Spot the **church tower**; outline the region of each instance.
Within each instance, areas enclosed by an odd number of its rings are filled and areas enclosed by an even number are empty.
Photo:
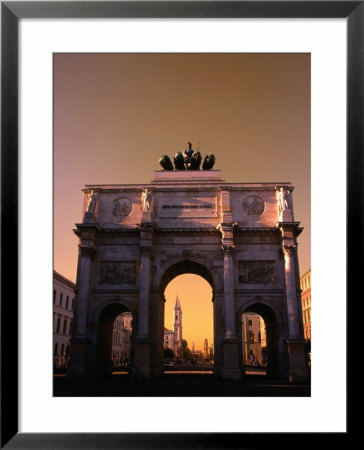
[[[177,357],[181,357],[182,355],[182,312],[178,296],[177,294],[174,310],[174,345],[175,353]]]

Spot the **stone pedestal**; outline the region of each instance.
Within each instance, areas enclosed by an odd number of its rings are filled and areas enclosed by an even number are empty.
[[[150,362],[151,356],[151,340],[147,338],[136,338],[134,345],[134,357],[133,366],[131,374],[131,377],[135,379],[146,379],[151,377],[151,366]]]
[[[291,339],[287,340],[289,359],[289,366],[290,364],[289,373],[289,382],[300,382],[308,380],[308,373],[306,365],[305,356],[305,341],[300,339],[294,340]]]
[[[143,211],[142,216],[141,224],[151,224],[152,220],[151,213],[151,211]]]
[[[70,340],[71,346],[71,351],[69,365],[67,371],[67,377],[76,378],[81,378],[85,377],[89,375],[89,363],[90,359],[89,356],[90,344],[91,344],[90,340],[82,337],[75,337]]]
[[[223,344],[224,360],[222,374],[222,379],[241,379],[241,369],[239,365],[239,339],[224,339]]]
[[[91,224],[95,223],[95,219],[94,214],[93,212],[85,212],[84,216],[83,223],[87,224]]]
[[[293,220],[291,210],[287,209],[282,211],[281,210],[280,219],[279,217],[280,222],[292,222]]]

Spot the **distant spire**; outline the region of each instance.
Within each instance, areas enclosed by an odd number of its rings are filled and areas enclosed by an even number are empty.
[[[177,293],[176,300],[174,310],[181,310],[180,302],[179,301],[178,295]]]

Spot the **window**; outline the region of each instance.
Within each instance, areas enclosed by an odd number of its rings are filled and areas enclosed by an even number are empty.
[[[66,299],[66,303],[65,308],[68,309],[69,303],[69,296],[67,296]]]
[[[54,356],[57,356],[58,350],[58,343],[56,343],[55,346],[54,352]]]
[[[63,298],[63,293],[61,293],[60,296],[60,305],[62,308]]]
[[[252,326],[252,320],[248,320],[248,326]]]
[[[248,342],[254,342],[254,333],[251,331],[249,331],[248,334]]]
[[[53,304],[55,304],[56,300],[56,290],[54,290],[53,293]]]
[[[61,317],[58,317],[57,322],[56,332],[59,333],[60,329],[60,327]]]
[[[63,328],[63,334],[66,334],[67,323],[67,319],[64,319]]]
[[[72,302],[72,307],[71,308],[73,312],[74,309],[74,303],[75,299],[73,297]]]
[[[64,344],[62,344],[61,349],[61,355],[64,355]]]

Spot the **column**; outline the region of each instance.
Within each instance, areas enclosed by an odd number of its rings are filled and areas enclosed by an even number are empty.
[[[91,259],[94,252],[95,251],[93,246],[85,246],[79,245],[80,257],[80,263],[79,290],[77,302],[76,329],[76,336],[80,337],[82,336],[86,336],[87,324],[87,317],[89,294],[90,277],[91,265]]]
[[[285,224],[281,223],[277,225],[281,230],[283,238],[282,243],[282,249],[284,254],[285,266],[285,281],[286,299],[288,326],[288,338],[286,342],[288,354],[288,373],[289,381],[294,382],[307,380],[308,375],[305,360],[305,343],[302,332],[300,328],[300,321],[297,295],[298,295],[296,283],[295,257],[296,247],[296,236],[299,234],[298,223]],[[286,371],[281,362],[280,370],[282,373]]]
[[[150,378],[151,374],[151,340],[149,336],[150,282],[150,266],[153,228],[151,223],[146,223],[139,226],[140,232],[140,262],[139,285],[138,323],[137,333],[134,342],[134,360],[131,373],[132,377],[137,379]]]
[[[288,322],[288,326],[289,334],[290,338],[300,338],[298,311],[297,304],[297,292],[296,287],[295,276],[294,257],[295,245],[283,245],[284,256],[285,262],[285,276],[286,292],[287,304]]]
[[[144,246],[140,248],[141,256],[140,272],[139,293],[138,323],[138,330],[137,337],[148,337],[149,308],[150,288],[150,262],[151,248]]]
[[[224,293],[225,315],[225,339],[236,338],[235,313],[234,284],[234,270],[233,257],[234,245],[223,245],[224,259]]]
[[[70,358],[67,376],[72,377],[84,377],[89,375],[91,358],[90,357],[90,339],[88,327],[88,307],[91,295],[92,258],[95,251],[95,242],[96,236],[100,229],[96,223],[83,224],[76,224],[77,228],[74,232],[80,239],[79,249],[78,266],[76,309],[74,317],[74,329],[72,337],[70,341]]]
[[[241,371],[239,363],[239,342],[236,335],[235,307],[234,288],[234,256],[233,233],[234,227],[231,221],[219,223],[217,228],[222,232],[222,247],[224,254],[224,308],[225,330],[223,342],[223,360],[222,377],[225,379],[237,379],[241,378]],[[229,203],[229,196],[224,191],[223,203],[226,203],[223,207],[223,217],[227,217],[231,219],[231,214],[230,210],[227,206]]]

